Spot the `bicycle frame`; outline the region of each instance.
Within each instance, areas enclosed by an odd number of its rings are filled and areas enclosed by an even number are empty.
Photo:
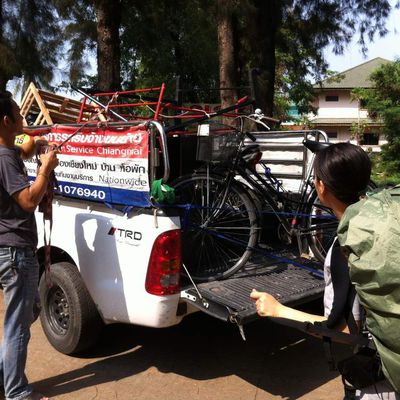
[[[214,130],[216,139],[198,141],[197,161],[204,161],[203,166],[192,173],[178,179],[173,185],[180,203],[184,206],[186,212],[182,216],[185,261],[190,275],[200,281],[223,279],[240,270],[255,252],[264,254],[263,246],[259,246],[262,230],[269,227],[275,229],[278,222],[278,238],[283,242],[297,244],[301,257],[314,258],[322,262],[331,243],[332,238],[336,231],[337,220],[331,225],[332,211],[320,204],[312,180],[314,158],[310,158],[303,166],[303,172],[299,176],[302,180],[297,192],[286,191],[281,181],[267,170],[268,166],[264,162],[259,163],[260,146],[245,148],[245,135],[255,142],[257,133],[243,131],[243,118],[252,120],[252,116],[239,116],[235,119],[241,122],[239,129],[230,126],[225,129]],[[298,132],[277,132],[270,135],[265,131],[267,142],[271,139],[293,137],[300,139],[313,135],[317,141],[322,138],[327,142],[327,135],[319,131],[301,131],[301,138]],[[274,221],[264,217],[261,224],[260,217],[265,211],[272,214]],[[308,153],[305,149],[310,148],[308,143],[303,152],[305,162]],[[276,149],[285,151],[286,147],[278,143]],[[230,138],[220,139],[232,133],[235,139]],[[269,173],[263,175],[260,166]],[[271,235],[265,238],[267,246]],[[295,151],[301,151],[296,144]]]
[[[236,176],[240,176],[252,190],[256,193],[263,203],[269,206],[283,228],[289,240],[295,237],[301,254],[303,253],[303,247],[301,237],[313,231],[312,227],[308,229],[301,225],[301,218],[304,214],[308,199],[314,188],[312,176],[313,170],[314,154],[306,175],[302,180],[301,186],[299,190],[300,198],[296,200],[289,199],[280,181],[274,177],[273,173],[261,175],[255,167],[251,167],[249,164],[241,162],[241,152],[244,146],[245,133],[242,132],[242,138],[234,161],[231,166],[227,167],[224,174],[226,181],[225,189],[221,196],[220,206],[223,205],[228,194],[231,183]],[[309,130],[311,131],[302,131],[305,139],[311,134],[318,140],[322,137],[324,141],[328,141],[327,135],[321,131]],[[269,168],[263,161],[256,165],[262,165],[265,172]],[[297,202],[296,208],[291,207]],[[290,208],[290,212],[284,211]],[[212,215],[219,212],[216,210]],[[209,166],[207,166],[207,171],[209,170]]]

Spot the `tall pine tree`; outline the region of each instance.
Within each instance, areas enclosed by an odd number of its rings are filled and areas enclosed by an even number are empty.
[[[25,82],[33,81],[44,86],[48,86],[53,78],[54,70],[59,60],[59,51],[61,39],[57,15],[52,3],[46,0],[1,0],[0,5],[0,48],[2,56],[0,63],[0,89],[4,90],[8,81],[16,77],[24,77]]]

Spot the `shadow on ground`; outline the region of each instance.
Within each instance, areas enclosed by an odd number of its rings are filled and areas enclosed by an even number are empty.
[[[243,342],[236,326],[212,318],[200,313],[188,317],[178,326],[161,330],[123,325],[108,326],[104,331],[97,346],[90,354],[80,355],[87,359],[92,357],[101,358],[81,368],[34,383],[37,388],[46,387],[48,395],[54,396],[75,391],[87,387],[107,382],[120,380],[154,367],[165,373],[173,373],[196,380],[205,380],[232,375],[236,375],[262,390],[287,399],[296,399],[338,376],[336,372],[329,372],[321,341],[290,328],[275,324],[265,319],[256,321],[245,327],[247,341]],[[336,352],[339,358],[351,350],[344,346],[336,345]],[[315,302],[312,307],[316,308],[311,312],[320,312],[320,304]]]

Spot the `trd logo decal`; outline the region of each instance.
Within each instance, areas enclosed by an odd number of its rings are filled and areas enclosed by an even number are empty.
[[[135,242],[137,242],[142,240],[142,233],[140,232],[125,229],[113,227],[112,226],[108,232],[108,235],[115,236],[117,241],[121,241],[128,244],[139,244]]]

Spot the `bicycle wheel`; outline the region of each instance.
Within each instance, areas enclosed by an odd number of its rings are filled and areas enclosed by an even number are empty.
[[[337,232],[338,222],[335,215],[331,209],[321,204],[315,189],[314,188],[310,194],[304,213],[306,214],[305,221],[303,224],[302,233],[306,233],[307,242],[315,258],[324,263],[324,261],[328,251],[332,244]],[[370,181],[367,188],[367,192],[373,191],[378,186],[372,181]]]
[[[315,189],[313,189],[310,195],[306,206],[304,210],[305,215],[302,231],[304,235],[305,232],[308,245],[314,257],[318,259],[319,261],[324,262],[327,253],[332,244],[336,234],[338,223],[336,217],[331,209],[321,204]]]
[[[194,280],[200,282],[226,278],[240,269],[247,261],[251,253],[251,249],[256,245],[258,237],[258,225],[256,215],[256,208],[242,187],[237,182],[232,182],[226,194],[226,183],[223,177],[200,174],[188,177],[184,177],[173,184],[179,204],[191,205],[189,209],[185,209],[181,218],[182,238],[182,252],[183,262]]]

